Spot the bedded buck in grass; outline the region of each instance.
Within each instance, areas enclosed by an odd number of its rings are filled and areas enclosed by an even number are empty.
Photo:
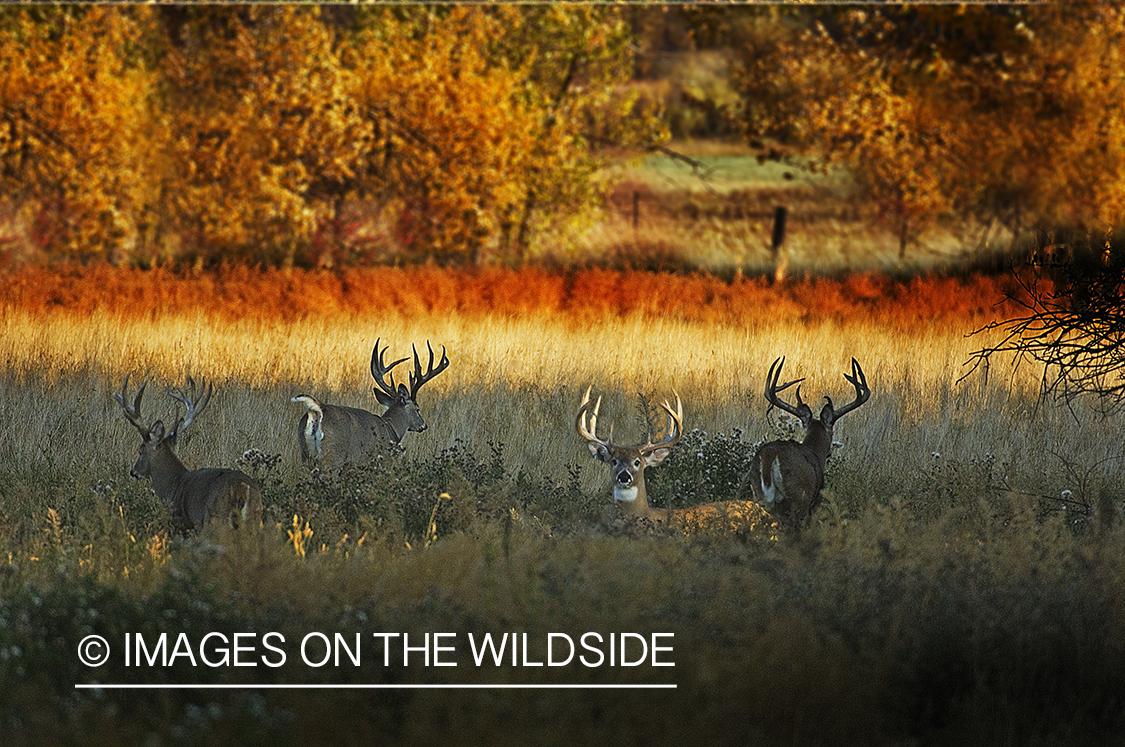
[[[818,418],[814,418],[810,406],[801,400],[799,384],[804,378],[778,384],[784,362],[784,357],[775,360],[767,375],[765,397],[770,404],[798,418],[805,429],[804,441],[776,440],[762,445],[753,459],[751,467],[751,482],[756,498],[785,525],[798,529],[807,525],[821,501],[826,461],[832,450],[834,425],[840,418],[867,402],[871,393],[859,363],[852,357],[852,374],[843,376],[855,388],[856,396],[852,402],[836,409],[830,397],[825,397],[826,402]],[[797,383],[796,404],[787,403],[778,396],[780,392]]]
[[[121,393],[113,393],[126,418],[138,431],[142,438],[138,459],[132,468],[131,475],[134,479],[150,478],[155,494],[170,506],[173,526],[181,532],[199,532],[213,521],[232,527],[260,528],[263,508],[261,494],[254,480],[238,470],[222,468],[187,469],[175,454],[176,440],[207,406],[211,399],[212,387],[204,380],[197,391],[192,377],[187,378],[188,392],[172,388],[170,395],[186,407],[186,412],[167,433],[161,420],[157,420],[150,426],[146,426],[140,413],[141,401],[148,382],[143,383],[130,406],[127,393],[129,377],[127,375]]]
[[[591,401],[591,385],[585,392],[575,422],[576,431],[586,442],[593,458],[606,464],[611,470],[614,504],[619,514],[626,518],[642,518],[688,531],[750,529],[773,523],[762,507],[751,501],[733,501],[712,503],[682,508],[656,508],[649,503],[644,478],[645,468],[658,466],[666,460],[683,433],[683,412],[681,400],[677,393],[675,409],[666,401],[660,405],[669,417],[667,432],[662,440],[654,443],[649,432],[643,444],[623,445],[614,443],[612,425],[607,439],[597,437],[597,422],[601,400]]]
[[[399,359],[388,365],[383,362],[389,345],[381,350],[378,338],[371,356],[371,372],[376,384],[374,391],[377,401],[388,409],[381,416],[358,408],[322,403],[308,394],[295,395],[291,401],[303,404],[308,409],[300,420],[298,434],[302,459],[308,465],[336,468],[348,463],[363,462],[401,442],[408,431],[422,432],[427,428],[417,403],[419,389],[447,368],[449,363],[444,345],[438,366],[434,367],[434,352],[428,340],[426,344],[429,355],[427,370],[423,372],[416,348],[412,345],[414,370],[409,377],[409,387],[401,383],[396,386],[391,369],[408,359]]]

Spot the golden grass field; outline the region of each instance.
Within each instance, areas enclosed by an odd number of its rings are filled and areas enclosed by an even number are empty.
[[[760,280],[589,270],[447,270],[424,266],[329,273],[235,269],[198,275],[96,268],[33,268],[9,272],[0,299],[4,429],[0,436],[0,560],[0,621],[0,692],[20,682],[27,696],[0,695],[0,712],[16,744],[111,743],[415,743],[453,736],[465,743],[674,742],[832,744],[1097,744],[1124,731],[1125,560],[1119,528],[1122,418],[1036,400],[1040,371],[995,359],[986,382],[980,372],[959,383],[965,361],[990,338],[967,333],[1016,310],[1001,303],[1007,283],[986,277],[892,280],[873,275],[772,285]],[[664,536],[602,524],[610,480],[574,432],[573,418],[586,385],[607,396],[601,411],[620,439],[643,437],[638,392],[652,403],[679,391],[691,435],[668,464],[650,470],[652,499],[745,498],[744,487],[718,487],[706,470],[736,472],[753,443],[792,433],[761,396],[770,361],[786,355],[786,378],[804,376],[803,395],[851,399],[844,375],[854,355],[873,389],[871,401],[839,422],[824,506],[801,539],[751,531],[711,537]],[[313,629],[576,631],[595,629],[675,631],[678,660],[674,671],[526,670],[231,671],[84,669],[70,655],[82,634],[215,629]],[[253,469],[266,498],[266,530],[256,538],[230,538],[223,551],[169,534],[165,511],[145,484],[127,479],[139,439],[110,397],[128,375],[151,379],[144,415],[173,420],[176,405],[163,391],[189,374],[215,382],[215,399],[178,447],[185,464]],[[326,482],[309,478],[296,455],[297,392],[376,411],[367,361],[378,337],[400,358],[427,340],[447,348],[452,365],[419,395],[428,431],[408,434],[404,453],[384,469]],[[678,682],[676,692],[269,692],[75,693],[77,681],[244,682],[260,682]],[[281,460],[265,467],[242,456],[249,448]]]
[[[57,377],[91,377],[85,427],[111,434],[126,455],[133,435],[108,396],[127,375],[173,386],[189,374],[214,381],[219,390],[194,459],[227,464],[248,447],[292,457],[299,406],[287,402],[292,394],[307,392],[331,402],[375,409],[367,363],[376,337],[389,344],[392,358],[410,355],[410,344],[446,346],[453,365],[424,391],[431,431],[407,441],[408,448],[434,451],[459,438],[469,443],[503,442],[516,467],[553,473],[584,454],[570,419],[587,384],[610,396],[606,412],[632,413],[635,392],[659,401],[677,391],[684,397],[688,427],[714,432],[740,427],[755,438],[771,434],[761,393],[768,364],[784,354],[787,377],[805,377],[804,393],[839,398],[851,392],[842,377],[852,356],[862,363],[878,395],[841,428],[841,436],[880,429],[861,443],[874,454],[891,427],[904,422],[926,436],[915,459],[950,448],[952,420],[961,419],[995,430],[996,451],[1003,451],[1014,430],[996,403],[1013,396],[1025,408],[1038,387],[1038,371],[995,365],[987,388],[978,375],[956,385],[967,370],[963,365],[986,338],[966,335],[1012,307],[1002,305],[1004,284],[985,278],[897,283],[873,276],[772,287],[759,280],[735,281],[597,270],[569,273],[487,271],[467,276],[435,269],[356,271],[350,275],[233,271],[234,278],[102,270],[30,273],[9,282],[0,351],[8,372],[33,390]],[[154,415],[171,414],[171,400],[149,396]],[[16,451],[40,448],[30,443],[8,445]],[[956,446],[980,446],[958,434]]]

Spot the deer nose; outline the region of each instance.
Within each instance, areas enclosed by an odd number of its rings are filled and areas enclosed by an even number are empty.
[[[627,487],[633,483],[633,477],[628,470],[623,470],[616,475],[616,480],[619,485]]]

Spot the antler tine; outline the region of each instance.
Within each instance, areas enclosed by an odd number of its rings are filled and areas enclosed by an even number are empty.
[[[646,453],[655,449],[670,448],[676,444],[681,439],[683,431],[683,411],[681,397],[674,391],[676,406],[675,411],[667,400],[661,403],[662,408],[668,413],[669,417],[668,431],[664,439],[654,445],[650,438],[642,451]]]
[[[169,392],[173,398],[185,405],[186,409],[185,415],[177,421],[174,432],[180,433],[192,423],[195,417],[199,415],[207,406],[213,393],[213,385],[204,379],[201,380],[201,384],[197,391],[193,377],[187,376],[188,394],[178,388],[174,388]]]
[[[799,407],[802,403],[800,396],[800,385],[796,391],[797,402],[796,406],[785,402],[779,397],[778,393],[793,385],[804,381],[803,377],[795,380],[789,381],[779,386],[778,381],[785,361],[784,357],[778,357],[772,364],[767,377],[765,392],[765,397],[770,404],[800,418]]]
[[[144,381],[136,394],[131,407],[127,403],[127,390],[129,379],[132,374],[128,374],[126,378],[120,393],[114,392],[113,396],[122,409],[127,420],[141,433],[142,437],[147,439],[149,434],[149,428],[142,423],[140,412],[140,408],[143,395],[148,382]]]
[[[871,391],[868,385],[864,374],[857,360],[853,356],[852,361],[852,371],[851,375],[845,374],[844,377],[856,390],[856,398],[850,403],[836,410],[834,414],[836,419],[864,404],[870,397]]]
[[[427,371],[423,374],[420,361],[415,347],[412,343],[412,348],[414,359],[414,371],[410,376],[411,388],[411,399],[415,398],[418,391],[423,385],[446,369],[450,364],[444,344],[442,348],[442,354],[436,370],[434,368],[434,352],[428,339],[426,343],[429,356]]]
[[[381,338],[377,338],[372,354],[371,363],[371,373],[379,389],[392,397],[397,395],[396,385],[390,371],[397,365],[409,359],[403,358],[386,365],[384,359],[386,353],[389,349],[389,344],[380,352],[379,347]]]
[[[610,438],[604,441],[596,436],[598,414],[601,402],[601,396],[595,402],[590,399],[592,383],[587,389],[583,397],[582,402],[575,421],[576,430],[580,436],[589,442],[599,444],[608,448],[612,442],[612,426]],[[588,427],[586,423],[586,415],[592,404],[593,405]]]

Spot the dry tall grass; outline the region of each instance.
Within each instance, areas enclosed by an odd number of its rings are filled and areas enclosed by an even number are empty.
[[[962,363],[982,341],[964,334],[986,322],[1000,285],[988,279],[915,281],[904,285],[869,276],[770,288],[762,283],[596,271],[562,274],[504,271],[465,275],[422,269],[335,275],[238,272],[198,278],[95,270],[27,275],[5,286],[0,351],[5,429],[0,432],[0,552],[8,558],[0,583],[0,650],[34,650],[35,696],[13,700],[20,660],[0,660],[0,718],[29,720],[65,703],[70,716],[52,721],[41,742],[65,744],[96,720],[108,743],[142,743],[149,734],[193,733],[223,738],[255,730],[286,742],[315,736],[355,744],[376,733],[403,745],[455,732],[468,743],[597,740],[674,743],[705,736],[718,743],[891,744],[920,739],[991,745],[1057,737],[1090,744],[1125,727],[1119,715],[1122,610],[1119,445],[1123,422],[1036,402],[1037,372],[994,365],[988,382],[977,376],[957,385]],[[346,693],[213,697],[223,716],[201,723],[195,694],[172,695],[157,709],[149,699],[74,696],[73,683],[92,674],[53,650],[106,625],[112,635],[124,630],[282,629],[295,638],[311,629],[510,631],[674,629],[678,650],[675,697],[411,693],[395,698],[352,698]],[[687,538],[589,533],[610,488],[572,427],[582,389],[593,382],[621,439],[644,432],[637,391],[654,400],[679,390],[691,434],[669,462],[651,471],[656,502],[693,483],[696,453],[735,454],[731,433],[750,443],[785,430],[761,395],[769,362],[785,354],[787,375],[805,376],[805,397],[851,394],[842,376],[852,355],[861,360],[874,393],[870,402],[841,421],[819,518],[802,541],[773,543],[750,536]],[[127,373],[152,376],[145,414],[175,417],[163,389],[189,373],[215,380],[215,398],[178,449],[191,466],[233,466],[247,448],[283,455],[281,467],[266,470],[267,532],[219,551],[168,538],[162,508],[126,478],[138,439],[110,397]],[[447,346],[452,366],[423,390],[420,404],[431,429],[409,435],[399,465],[418,465],[427,475],[397,475],[390,502],[362,473],[338,492],[371,514],[354,519],[328,505],[297,464],[295,392],[306,391],[340,403],[374,408],[367,362],[377,336],[399,357],[425,338]],[[271,676],[296,681],[549,681],[553,672],[396,669],[340,673],[288,669]],[[98,676],[228,682],[226,672],[117,670]],[[294,512],[312,524],[299,558],[287,533]],[[615,681],[624,673],[566,671],[564,681]],[[404,529],[408,503],[426,534]],[[460,439],[477,460],[448,452]]]
[[[109,468],[129,461],[134,438],[109,396],[127,374],[154,379],[145,415],[175,418],[173,403],[157,393],[189,374],[215,381],[219,396],[182,449],[190,465],[229,465],[249,447],[280,456],[295,468],[296,393],[309,392],[328,401],[376,410],[367,364],[376,336],[391,344],[391,356],[409,355],[411,343],[446,345],[453,365],[422,392],[422,407],[431,429],[407,438],[408,453],[435,453],[459,440],[484,453],[488,443],[504,444],[511,469],[563,479],[568,466],[586,458],[571,423],[581,392],[590,382],[604,395],[622,438],[642,433],[635,394],[658,400],[675,388],[685,398],[686,426],[714,434],[741,429],[751,441],[777,436],[761,393],[769,362],[784,354],[789,375],[805,377],[805,398],[851,393],[842,377],[852,356],[860,360],[875,391],[871,402],[843,421],[837,436],[846,444],[834,461],[849,464],[858,484],[849,501],[858,508],[868,496],[887,496],[912,489],[910,479],[934,468],[935,460],[966,462],[989,455],[1010,468],[1021,489],[1044,496],[1075,488],[1065,478],[1067,464],[1089,465],[1103,479],[1114,471],[1117,421],[1100,420],[1080,408],[1077,420],[1055,406],[1035,407],[1038,371],[994,366],[987,385],[979,374],[957,384],[970,353],[985,341],[965,334],[987,322],[1005,287],[991,278],[917,280],[903,284],[872,276],[771,287],[759,282],[598,271],[561,274],[493,270],[467,275],[427,268],[336,275],[235,270],[228,275],[178,276],[103,269],[28,272],[9,283],[0,339],[0,358],[6,362],[8,420],[28,425],[0,440],[0,452],[17,465],[50,458]],[[587,469],[582,483],[592,491],[604,476]],[[75,435],[60,439],[60,411]],[[91,439],[109,448],[89,449]]]

